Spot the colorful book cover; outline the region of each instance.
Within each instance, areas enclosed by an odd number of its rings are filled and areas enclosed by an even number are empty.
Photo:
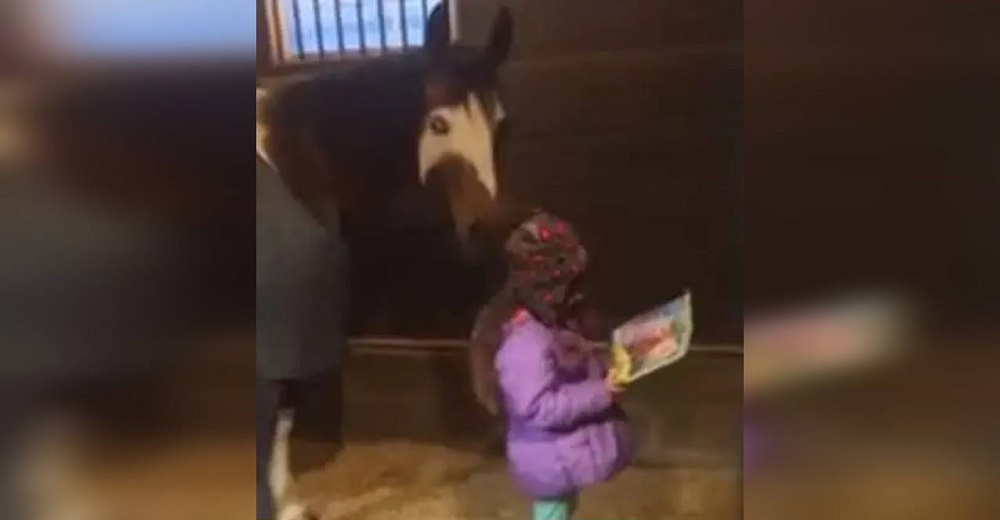
[[[665,304],[657,307],[632,319],[615,329],[612,335],[612,365],[615,379],[620,384],[628,384],[682,359],[688,351],[694,327],[693,323],[691,297],[689,292]]]

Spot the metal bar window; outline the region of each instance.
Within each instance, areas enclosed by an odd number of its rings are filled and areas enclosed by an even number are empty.
[[[376,0],[377,8],[377,12],[379,23],[379,38],[382,52],[386,52],[387,48],[386,27],[386,22],[384,6],[384,0]]]
[[[273,41],[277,42],[277,64],[323,60],[327,59],[401,52],[421,44],[427,19],[432,9],[444,0],[265,0],[269,5]]]
[[[364,14],[364,1],[360,0],[356,0],[355,4],[358,23],[357,26],[357,31],[359,38],[359,49],[362,54],[367,54],[368,50],[366,39],[366,26]]]
[[[318,53],[320,58],[325,57],[324,34],[323,35],[322,15],[320,11],[320,5],[319,0],[312,0],[312,5],[315,24],[316,36],[316,40],[318,47]]]
[[[294,22],[294,28],[295,42],[297,46],[297,51],[299,59],[303,59],[305,55],[304,42],[301,18],[301,9],[298,0],[293,1],[292,10]]]
[[[333,0],[336,22],[336,31],[338,47],[338,56],[343,56],[345,52],[344,27],[342,8],[342,3],[338,0]]]

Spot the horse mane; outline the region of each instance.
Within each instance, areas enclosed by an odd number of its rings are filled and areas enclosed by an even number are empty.
[[[402,55],[386,56],[340,67],[278,89],[269,98],[264,109],[270,134],[267,147],[291,191],[323,222],[332,222],[335,218],[332,212],[352,212],[366,206],[367,202],[386,190],[417,183],[417,140],[425,108],[423,78],[423,58],[419,52]]]

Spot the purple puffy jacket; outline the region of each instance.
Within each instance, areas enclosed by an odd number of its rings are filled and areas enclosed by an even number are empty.
[[[608,479],[628,465],[631,455],[631,441],[624,415],[611,398],[604,381],[605,369],[590,350],[567,345],[568,331],[551,329],[526,313],[521,313],[507,325],[503,342],[495,360],[507,421],[507,453],[511,472],[523,491],[535,498],[554,498],[574,493],[585,486]]]

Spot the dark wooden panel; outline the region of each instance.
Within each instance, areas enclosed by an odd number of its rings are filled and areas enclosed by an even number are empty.
[[[588,281],[594,301],[611,320],[622,320],[687,288],[693,290],[698,312],[698,342],[742,342],[742,268],[740,264],[739,198],[741,186],[738,142],[742,128],[742,53],[739,45],[707,44],[688,47],[580,53],[575,55],[530,57],[508,64],[504,72],[504,103],[510,118],[501,161],[502,196],[517,203],[544,207],[573,221],[580,229],[595,259]]]
[[[698,301],[701,341],[738,341],[741,322],[737,257],[733,253],[736,170],[733,158],[735,151],[732,141],[719,139],[676,151],[656,144],[669,140],[664,134],[610,135],[581,138],[571,135],[510,141],[507,145],[503,163],[503,199],[544,207],[576,223],[595,259],[588,281],[596,303],[614,321],[661,302],[685,288],[692,288]]]
[[[597,53],[561,58],[540,59],[509,64],[503,71],[504,102],[512,128],[524,133],[588,133],[611,130],[625,132],[637,130],[661,130],[683,134],[693,132],[714,132],[720,129],[720,124],[738,122],[738,114],[742,112],[742,57],[738,46],[713,45],[676,51],[661,50]]]
[[[740,42],[742,38],[742,2],[731,0],[548,0],[544,2],[533,0],[504,0],[504,4],[510,7],[516,20],[515,59],[536,59],[549,56],[591,52],[673,47],[681,45],[728,42]]]

